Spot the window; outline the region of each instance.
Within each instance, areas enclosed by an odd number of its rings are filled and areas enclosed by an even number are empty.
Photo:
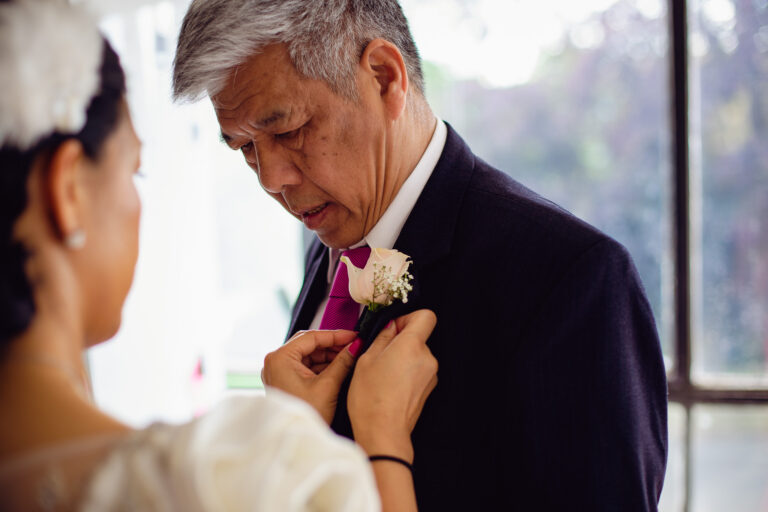
[[[142,177],[137,181],[143,204],[139,257],[134,284],[125,306],[122,328],[114,340],[91,350],[89,355],[95,398],[101,407],[131,425],[142,426],[154,420],[181,421],[206,410],[227,391],[261,388],[259,376],[264,356],[282,344],[288,325],[290,303],[298,293],[303,273],[302,225],[283,212],[282,208],[262,191],[256,177],[243,163],[242,156],[219,141],[220,130],[209,100],[190,105],[175,105],[171,102],[170,79],[176,39],[188,2],[160,2],[136,2],[140,7],[122,7],[126,2],[99,2],[96,7],[108,10],[100,25],[120,56],[128,78],[128,97],[136,130],[142,140]]]
[[[768,106],[766,94],[768,83],[768,1],[694,0],[672,2],[675,80],[676,256],[677,302],[676,365],[670,381],[671,399],[679,403],[682,426],[676,441],[682,445],[683,468],[682,491],[675,510],[764,510],[768,504],[768,489],[765,484],[768,419],[768,282],[766,278],[768,191],[768,161],[766,157]]]
[[[454,125],[478,155],[616,238],[629,249],[637,266],[656,317],[670,380],[670,453],[661,509],[667,511],[765,510],[768,505],[768,281],[768,79],[768,3],[764,0],[592,0],[588,1],[406,0],[402,1],[426,65],[428,95],[437,113]]]

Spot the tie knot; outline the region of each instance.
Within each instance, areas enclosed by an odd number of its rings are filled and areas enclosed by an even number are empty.
[[[331,291],[332,296],[340,297],[344,296],[349,297],[349,287],[348,270],[343,262],[339,261],[332,286]],[[346,256],[354,266],[360,268],[364,267],[368,260],[371,250],[369,246],[364,246],[357,248],[343,251],[341,256]]]
[[[364,267],[367,262],[371,252],[371,248],[366,245],[361,247],[356,248],[347,250],[342,252],[342,256],[346,256],[356,267],[360,268]]]

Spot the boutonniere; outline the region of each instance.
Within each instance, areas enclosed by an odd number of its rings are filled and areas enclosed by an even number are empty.
[[[408,270],[412,262],[409,256],[393,249],[372,248],[368,261],[363,268],[358,268],[346,257],[341,258],[348,270],[350,296],[358,303],[365,305],[367,309],[360,323],[360,331],[364,331],[371,314],[392,304],[396,300],[408,303],[408,294],[413,288],[411,281],[413,277]]]

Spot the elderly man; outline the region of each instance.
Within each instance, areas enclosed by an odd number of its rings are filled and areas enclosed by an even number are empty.
[[[413,290],[407,304],[397,303],[375,314],[367,327],[369,338],[396,316],[418,308],[429,308],[437,313],[438,325],[428,344],[439,363],[439,384],[428,400],[413,433],[413,477],[421,510],[655,510],[663,481],[667,448],[665,371],[652,315],[631,259],[618,243],[517,183],[475,156],[452,128],[434,116],[425,98],[419,56],[397,0],[195,0],[189,8],[180,35],[174,73],[174,93],[180,99],[211,97],[225,143],[242,154],[266,192],[317,235],[307,254],[304,284],[295,307],[290,332],[323,326],[323,315],[339,297],[330,297],[341,253],[358,247],[395,248],[412,257]],[[351,438],[343,388],[332,428]]]

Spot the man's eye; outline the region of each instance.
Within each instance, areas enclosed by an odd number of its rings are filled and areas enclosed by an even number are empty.
[[[286,132],[275,134],[275,137],[279,139],[285,140],[289,140],[293,139],[298,136],[299,132],[300,132],[300,128],[297,128],[297,129]]]

